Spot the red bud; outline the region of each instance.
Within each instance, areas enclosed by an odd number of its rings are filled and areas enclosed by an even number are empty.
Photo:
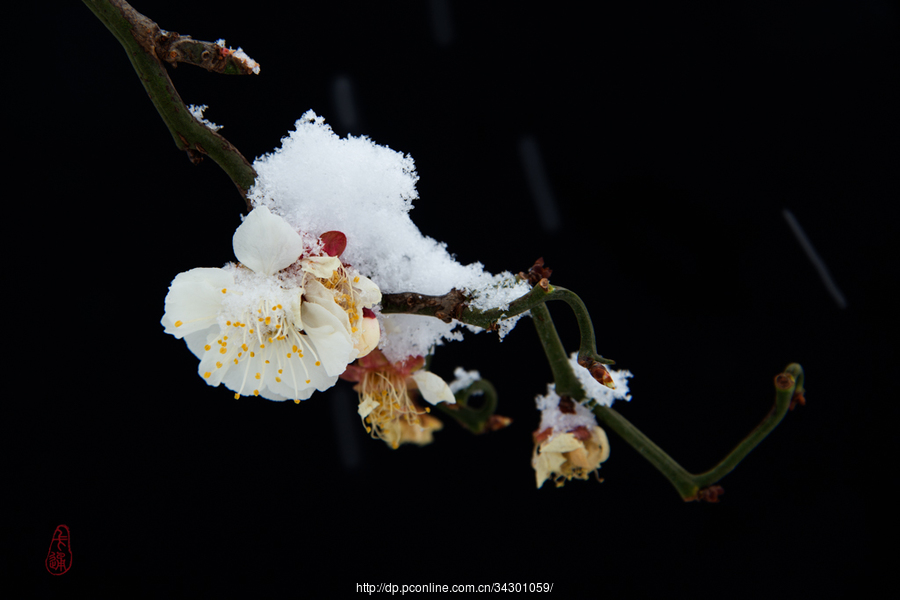
[[[345,249],[347,242],[346,235],[339,231],[328,231],[319,236],[323,243],[324,252],[329,256],[335,257],[341,255]]]

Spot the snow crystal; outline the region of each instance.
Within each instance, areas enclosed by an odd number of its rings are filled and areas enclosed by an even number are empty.
[[[259,64],[243,51],[243,49],[239,46],[236,50],[226,47],[225,40],[220,38],[214,43],[218,46],[231,52],[233,57],[240,61],[255,74],[259,74],[260,70]]]
[[[475,382],[481,379],[480,373],[477,371],[466,371],[461,367],[457,367],[454,372],[455,380],[449,383],[449,387],[454,394],[467,388]],[[480,389],[473,394],[476,395],[482,394],[481,393]]]
[[[556,393],[554,384],[548,384],[548,391],[546,395],[540,395],[536,397],[536,404],[541,413],[541,420],[538,431],[543,431],[551,426],[554,432],[568,432],[582,426],[590,430],[597,425],[596,418],[590,410],[580,403],[573,403],[575,413],[563,413],[559,408],[560,396]]]
[[[204,118],[203,113],[208,107],[208,105],[194,105],[192,104],[187,106],[189,112],[193,116],[201,123],[213,131],[218,131],[223,127]]]
[[[507,308],[510,301],[528,292],[529,286],[509,273],[494,275],[485,272],[482,263],[462,265],[453,258],[444,244],[422,234],[408,215],[418,195],[415,185],[418,179],[412,157],[374,143],[367,136],[340,138],[314,111],[307,111],[282,142],[281,148],[254,161],[258,176],[249,196],[254,206],[266,206],[298,229],[318,236],[327,231],[338,230],[347,235],[347,246],[341,258],[374,281],[384,293],[413,292],[430,295],[443,295],[455,287],[473,295],[472,306],[479,309]],[[410,315],[384,315],[381,349],[389,360],[396,361],[411,355],[425,355],[444,340],[462,339],[462,333],[454,330],[457,323],[446,324],[435,318]],[[515,321],[500,323],[504,335]]]
[[[255,74],[259,74],[260,70],[259,64],[243,51],[241,47],[238,47],[233,53],[234,57],[242,62]]]

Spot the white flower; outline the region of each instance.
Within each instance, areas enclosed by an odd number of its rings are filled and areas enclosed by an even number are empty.
[[[537,405],[541,413],[541,422],[538,430],[534,432],[535,447],[532,458],[532,465],[535,470],[537,487],[540,488],[547,479],[553,479],[558,487],[573,478],[587,479],[588,475],[598,469],[609,456],[609,442],[603,429],[599,427],[593,414],[583,405],[568,398],[561,398],[555,391],[555,386],[550,384],[547,395],[536,397]]]
[[[222,268],[197,268],[180,274],[173,280],[165,301],[165,313],[161,321],[166,332],[185,340],[191,351],[200,358],[199,373],[209,385],[224,384],[238,395],[259,395],[272,400],[306,400],[314,391],[330,388],[352,360],[365,355],[377,345],[377,325],[371,311],[367,317],[363,311],[380,302],[381,294],[376,284],[340,262],[337,256],[300,256],[308,251],[301,236],[283,219],[261,206],[250,213],[236,231],[233,240],[234,252],[240,263],[231,263]]]
[[[381,439],[394,449],[405,443],[424,445],[433,442],[433,432],[442,429],[442,422],[429,415],[429,407],[422,408],[416,400],[413,390],[418,389],[423,398],[433,406],[442,402],[453,404],[457,401],[447,383],[438,376],[423,369],[425,357],[411,357],[395,363],[388,361],[381,351],[376,350],[347,368],[341,378],[359,383],[354,387],[359,393],[360,402],[358,411],[366,430],[372,437]]]

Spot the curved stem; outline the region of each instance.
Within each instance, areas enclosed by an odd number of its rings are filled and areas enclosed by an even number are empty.
[[[172,36],[161,30],[156,23],[136,11],[125,0],[82,0],[123,46],[134,68],[158,112],[167,126],[178,148],[187,152],[192,162],[199,162],[203,155],[208,155],[225,171],[235,184],[250,209],[247,193],[256,178],[256,172],[244,156],[226,139],[203,124],[190,113],[174,86],[163,63],[156,52],[163,46],[168,47]],[[176,57],[189,54],[188,47],[172,49]]]
[[[456,404],[451,406],[444,403],[437,404],[437,408],[443,413],[453,418],[462,425],[474,433],[479,434],[491,430],[490,423],[497,406],[497,391],[488,380],[480,379],[455,394]],[[469,406],[468,399],[477,392],[481,392],[484,396],[484,403],[480,408],[476,409]]]
[[[715,502],[721,489],[713,490],[708,494],[704,492],[726,475],[778,425],[788,410],[795,393],[802,394],[803,372],[799,364],[793,363],[775,378],[776,397],[774,406],[765,419],[713,468],[701,474],[691,474],[623,416],[610,407],[596,405],[590,406],[595,416],[636,450],[668,479],[685,501],[704,499]],[[583,403],[585,393],[572,368],[546,306],[542,302],[531,308],[533,320],[553,374],[557,393],[561,396],[568,396]]]

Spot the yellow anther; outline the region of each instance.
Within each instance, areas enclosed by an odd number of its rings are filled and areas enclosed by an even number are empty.
[[[262,322],[264,319],[261,317],[259,317],[258,320],[260,322]]]
[[[242,347],[243,351],[247,351],[248,349],[248,348],[247,344],[242,344],[241,349]]]
[[[255,377],[257,380],[261,379],[261,374],[256,372]]]
[[[239,363],[237,358],[234,359],[234,363],[235,365],[239,364]]]
[[[240,394],[239,393],[235,393],[234,395],[234,399],[236,400],[240,398]]]
[[[281,382],[281,378],[276,376],[275,380],[280,383]]]
[[[265,348],[265,344],[260,344],[260,348]]]
[[[319,366],[321,365],[320,361],[316,361],[315,364],[315,366]]]
[[[259,390],[254,390],[253,393],[255,396],[259,396]]]
[[[286,356],[287,358],[291,358],[292,354],[293,353],[287,353]]]
[[[355,276],[353,281],[355,282],[353,283],[358,283],[360,281],[360,277],[359,276]]]
[[[223,337],[223,340],[227,340],[228,338],[227,334],[226,336],[225,334]]]
[[[282,369],[278,369],[278,373],[281,374],[283,373],[283,370]]]
[[[270,316],[266,316],[265,319],[265,324],[268,325],[271,323],[271,318]]]
[[[221,368],[223,365],[224,364],[220,362],[216,362],[216,366],[217,368]]]
[[[299,399],[295,399],[294,402],[296,404],[300,404],[301,401]]]
[[[205,372],[204,374],[204,378],[209,378],[211,376],[211,372]]]
[[[308,384],[312,381],[309,379],[308,379],[304,382]]]
[[[176,328],[182,326],[183,324],[183,322],[179,320],[180,321],[176,321],[174,325]]]
[[[211,346],[207,344],[207,345],[204,346],[204,348],[207,352],[208,351],[211,349]]]
[[[358,328],[356,327],[352,327],[351,329],[352,333],[356,333],[358,330]]]
[[[224,294],[228,291],[226,290],[228,289],[224,288],[220,291]]]
[[[226,325],[228,326],[231,326],[232,324],[232,322],[230,321],[226,321]]]
[[[255,357],[255,353],[251,351],[250,353],[250,357],[252,358]]]
[[[225,354],[227,351],[226,347],[223,346],[220,350],[220,354]]]
[[[295,352],[299,351],[298,350],[298,347],[295,345],[292,346],[292,351]]]
[[[254,329],[249,329],[249,333],[252,334],[254,333]]]

